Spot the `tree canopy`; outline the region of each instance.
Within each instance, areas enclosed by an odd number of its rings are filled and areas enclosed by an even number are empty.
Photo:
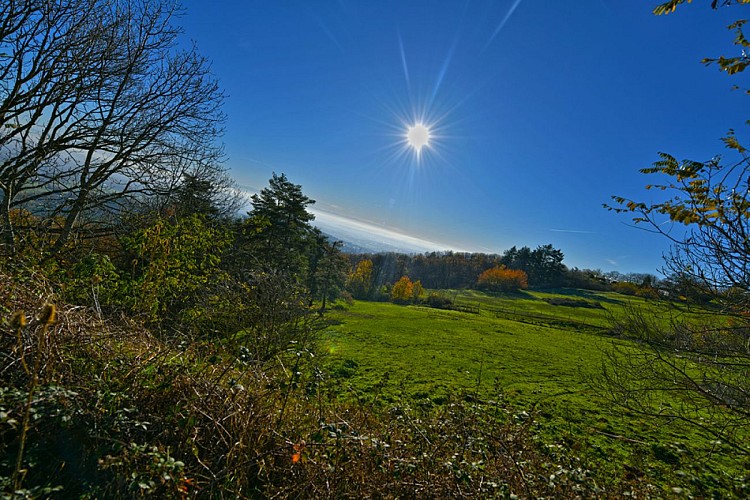
[[[269,186],[252,196],[252,209],[245,224],[244,239],[249,251],[253,258],[266,265],[295,274],[301,274],[307,265],[306,253],[314,233],[310,223],[314,218],[307,208],[316,202],[303,194],[300,186],[289,181],[285,174],[278,175],[274,173],[269,181]]]
[[[33,0],[4,2],[0,8],[2,52],[0,59],[0,170],[0,231],[5,251],[12,254],[31,232],[48,234],[44,247],[51,253],[59,252],[75,233],[86,235],[102,234],[112,226],[104,215],[122,210],[130,200],[167,192],[183,174],[203,165],[215,168],[223,153],[216,141],[225,118],[221,110],[223,96],[204,59],[195,48],[181,49],[178,45],[179,29],[172,24],[178,8],[172,0],[62,0],[53,2]],[[31,210],[38,217],[34,228],[17,224],[12,211],[21,209]]]

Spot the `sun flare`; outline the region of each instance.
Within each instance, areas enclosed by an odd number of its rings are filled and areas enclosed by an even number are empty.
[[[406,138],[409,145],[419,153],[423,147],[429,146],[431,134],[430,129],[422,123],[417,123],[407,128]]]

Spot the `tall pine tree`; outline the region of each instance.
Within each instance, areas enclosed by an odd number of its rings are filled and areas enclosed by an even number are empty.
[[[250,264],[286,273],[302,280],[307,270],[309,247],[315,244],[314,231],[310,223],[315,217],[306,208],[316,202],[303,194],[301,186],[291,183],[283,173],[279,176],[274,173],[269,182],[269,186],[251,198],[253,206],[243,227],[241,246],[245,253],[251,260]]]

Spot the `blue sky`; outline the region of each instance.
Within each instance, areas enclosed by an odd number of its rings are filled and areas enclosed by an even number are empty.
[[[649,201],[654,194],[642,189],[650,180],[637,170],[651,165],[659,151],[703,161],[725,151],[719,138],[733,127],[744,138],[747,98],[730,87],[739,82],[699,62],[704,56],[737,55],[727,24],[750,12],[745,6],[711,11],[708,1],[697,1],[668,16],[655,17],[650,12],[656,1],[579,0],[568,2],[531,0],[413,1],[186,1],[181,22],[186,34],[212,62],[212,67],[227,95],[225,144],[231,173],[240,184],[261,189],[274,171],[286,175],[316,201],[320,220],[352,221],[355,226],[403,233],[443,248],[500,253],[511,246],[551,244],[563,250],[568,266],[655,273],[668,243],[662,238],[627,225],[629,218],[608,212],[600,206],[615,194]],[[405,142],[407,127],[420,120],[430,127],[430,143],[418,156]]]

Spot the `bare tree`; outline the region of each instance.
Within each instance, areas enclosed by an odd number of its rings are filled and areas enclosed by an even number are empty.
[[[53,254],[60,251],[77,231],[106,229],[106,213],[117,212],[130,198],[166,192],[187,172],[202,168],[214,168],[223,153],[216,142],[224,119],[221,109],[223,97],[205,59],[194,48],[179,48],[179,29],[173,24],[179,8],[170,0],[39,0],[11,1],[0,8],[0,192],[2,196],[0,218],[4,244],[11,253],[19,240],[17,233],[29,228],[15,226],[12,211],[19,208],[31,209],[49,235],[45,249]]]

